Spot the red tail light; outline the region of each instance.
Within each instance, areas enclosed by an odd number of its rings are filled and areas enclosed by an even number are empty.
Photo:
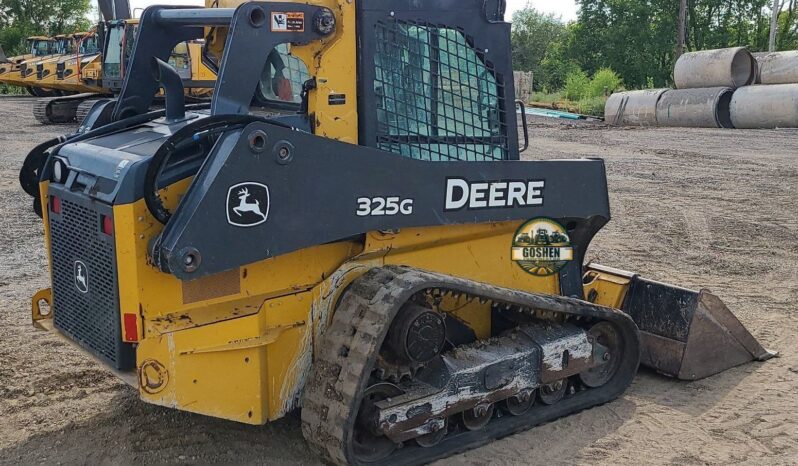
[[[125,342],[135,342],[139,340],[138,334],[137,323],[138,319],[136,315],[131,313],[123,313],[123,324],[124,338],[123,338]]]
[[[61,212],[61,203],[60,198],[53,196],[52,195],[50,204],[51,206],[51,211],[56,214],[60,214]]]
[[[106,234],[107,235],[112,236],[113,234],[113,222],[111,218],[111,217],[106,216],[102,216],[102,232]]]

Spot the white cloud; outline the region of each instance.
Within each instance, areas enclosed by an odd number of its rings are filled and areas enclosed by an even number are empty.
[[[577,13],[578,9],[575,0],[508,0],[508,10],[507,19],[512,19],[512,13],[524,8],[528,4],[540,11],[546,13],[552,13],[558,16],[561,16],[564,21],[571,21],[577,19]]]

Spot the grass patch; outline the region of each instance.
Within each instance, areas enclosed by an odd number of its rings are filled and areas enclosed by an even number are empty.
[[[23,88],[6,84],[0,83],[0,95],[27,95],[27,91]]]

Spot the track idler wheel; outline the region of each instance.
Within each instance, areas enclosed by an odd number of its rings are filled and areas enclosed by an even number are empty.
[[[462,421],[464,426],[471,431],[479,430],[486,426],[490,421],[493,415],[495,408],[495,404],[492,403],[488,404],[481,404],[471,409],[467,410],[462,413]]]
[[[418,445],[425,448],[430,448],[435,446],[439,444],[446,436],[448,432],[448,419],[445,419],[443,425],[440,429],[436,431],[416,438],[415,440]]]
[[[372,421],[376,403],[391,397],[400,396],[403,392],[396,386],[389,383],[378,383],[366,388],[357,418],[353,442],[353,451],[359,461],[366,463],[376,462],[385,459],[395,451],[398,445],[383,435],[378,434],[378,426],[374,425]]]
[[[563,399],[567,391],[568,383],[566,379],[562,379],[549,384],[541,386],[539,393],[539,397],[541,402],[547,405],[551,405],[555,404]]]
[[[593,352],[598,358],[601,364],[579,374],[579,378],[587,387],[594,388],[600,387],[611,381],[620,366],[621,355],[623,351],[623,345],[620,337],[614,327],[609,322],[602,322],[593,326],[588,332],[588,337],[599,350]]]
[[[502,402],[502,407],[505,411],[514,416],[519,416],[525,414],[534,405],[535,399],[535,390],[524,390]]]

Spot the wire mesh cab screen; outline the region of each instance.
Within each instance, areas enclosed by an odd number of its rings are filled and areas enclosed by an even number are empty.
[[[421,11],[417,8],[401,11],[402,5],[408,1],[389,1],[387,5],[365,10],[361,15],[360,34],[370,36],[374,40],[361,40],[360,60],[362,73],[360,103],[362,144],[416,159],[432,161],[492,161],[518,158],[511,64],[509,54],[509,25],[501,21],[490,21],[483,15],[482,2],[466,1],[458,4],[459,9],[447,10],[441,8],[441,2],[429,2],[430,10]]]

